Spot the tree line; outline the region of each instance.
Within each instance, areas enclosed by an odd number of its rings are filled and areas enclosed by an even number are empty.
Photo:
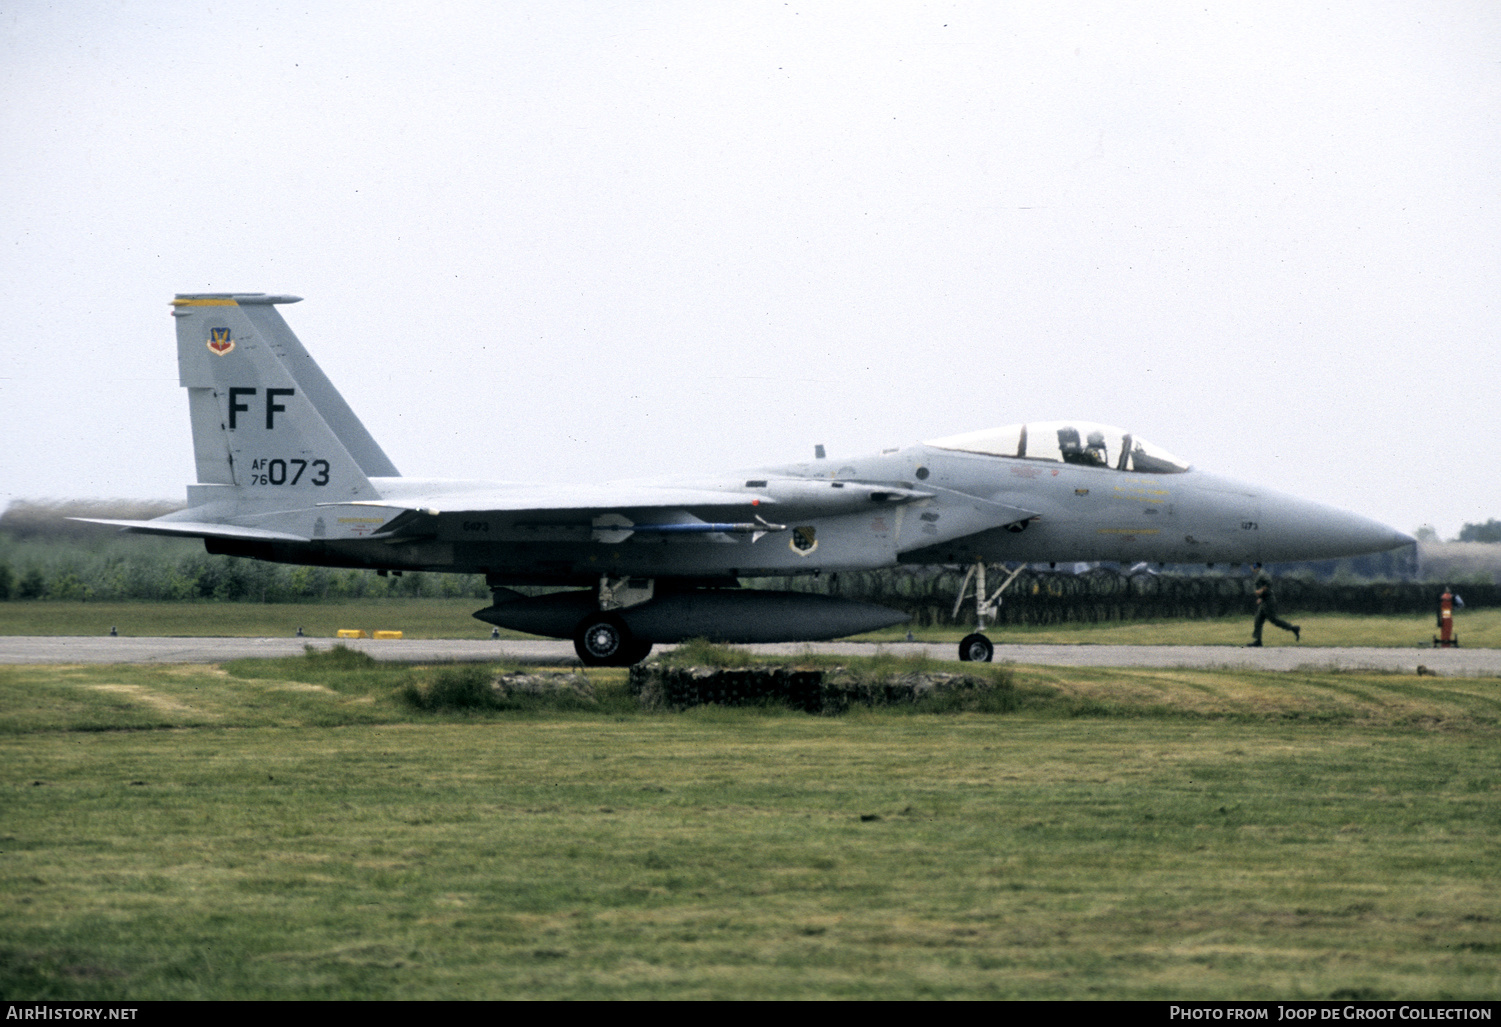
[[[414,598],[467,597],[489,600],[483,576],[415,573],[382,576],[373,571],[286,565],[208,554],[199,540],[122,534],[110,528],[65,520],[71,516],[148,519],[174,509],[170,504],[73,502],[60,504],[12,503],[0,518],[0,601],[36,600],[113,601],[225,601],[288,602],[396,597]]]
[[[37,552],[0,556],[0,601],[16,600],[133,601],[248,601],[269,603],[374,598],[434,598],[469,597],[488,600],[489,592],[481,575],[428,574],[417,572],[386,576],[368,570],[294,566],[197,553],[128,557],[116,553],[98,554],[59,552],[56,546]],[[8,548],[0,540],[0,553]]]
[[[1483,524],[1476,524],[1466,523],[1462,528],[1456,541],[1467,542],[1486,542],[1490,543],[1501,542],[1501,522],[1494,519],[1489,519]]]

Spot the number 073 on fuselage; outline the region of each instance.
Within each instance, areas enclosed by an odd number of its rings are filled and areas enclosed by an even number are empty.
[[[910,564],[991,564],[1098,560],[1219,563],[1321,559],[1387,550],[1412,539],[1371,519],[1203,472],[1131,432],[1085,421],[1033,422],[939,438],[854,459],[813,461],[712,475],[575,485],[403,477],[276,310],[297,297],[250,293],[180,294],[173,302],[181,383],[188,393],[196,474],[185,509],[150,521],[101,521],[135,532],[202,537],[209,552],[277,562],[337,567],[485,574],[495,602],[474,615],[493,624],[572,640],[587,663],[632,663],[644,657],[653,644],[701,636],[729,642],[818,640],[899,624],[905,615],[871,604],[801,592],[740,589],[739,578],[789,577]],[[518,586],[572,586],[564,591],[525,597]],[[988,659],[988,645],[969,654]]]

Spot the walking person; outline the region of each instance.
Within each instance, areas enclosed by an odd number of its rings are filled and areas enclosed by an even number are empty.
[[[1301,626],[1291,624],[1278,617],[1270,576],[1258,561],[1252,565],[1255,571],[1254,588],[1257,603],[1253,632],[1253,639],[1246,647],[1259,647],[1263,645],[1262,639],[1263,625],[1268,621],[1279,628],[1294,634],[1296,642],[1301,640]]]

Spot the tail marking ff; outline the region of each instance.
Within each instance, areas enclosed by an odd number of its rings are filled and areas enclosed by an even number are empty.
[[[179,295],[174,301],[181,382],[188,391],[199,485],[231,486],[244,499],[286,497],[289,491],[317,490],[307,497],[311,503],[379,498],[368,478],[399,473],[275,310],[276,303],[295,302],[297,297],[256,294]]]

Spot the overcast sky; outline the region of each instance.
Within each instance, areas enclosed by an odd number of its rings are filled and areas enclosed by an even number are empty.
[[[1204,468],[1353,510],[1406,530],[1431,522],[1444,537],[1501,513],[1497,306],[1501,291],[1501,6],[1493,2],[1235,3],[301,3],[18,2],[0,5],[0,499],[181,497],[194,465],[168,302],[176,291],[266,291],[306,297],[281,311],[404,474],[573,483],[804,460],[822,442],[834,458],[1014,421],[1077,418],[1117,424]]]

